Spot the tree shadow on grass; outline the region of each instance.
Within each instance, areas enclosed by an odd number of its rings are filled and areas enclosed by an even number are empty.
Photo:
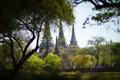
[[[33,72],[29,71],[31,72],[22,72],[14,74],[15,73],[9,72],[0,72],[0,80],[80,80],[80,74],[77,72],[60,72],[52,71],[54,72],[44,71]]]

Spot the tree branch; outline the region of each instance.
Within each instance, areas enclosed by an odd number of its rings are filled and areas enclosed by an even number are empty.
[[[23,56],[21,57],[24,57],[26,52],[28,48],[35,38],[35,34],[33,30],[28,27],[31,27],[27,25],[29,24],[27,24],[22,20],[20,19],[21,22],[25,25],[26,29],[30,31],[31,32],[33,36],[32,37],[26,45],[23,51]]]
[[[84,2],[84,0],[80,1],[78,0],[74,0],[75,5],[72,6],[74,7],[79,4],[83,2]]]
[[[98,7],[99,6],[97,2],[97,5],[93,0],[89,0],[89,2],[90,2],[96,7]]]
[[[75,6],[83,2],[87,2],[85,1],[89,2],[94,5],[96,9],[100,9],[108,7],[119,7],[120,5],[120,1],[118,0],[115,1],[111,0],[98,0],[100,1],[96,0],[73,0],[75,1],[71,4],[75,4]]]
[[[10,41],[10,46],[11,50],[10,48],[11,57],[13,62],[13,65],[17,66],[15,65],[17,65],[14,55],[14,43],[10,35],[8,37]]]
[[[25,47],[22,58],[21,59],[19,62],[19,65],[22,65],[26,59],[27,59],[38,50],[39,46],[38,47],[39,41],[39,39],[42,25],[44,22],[44,20],[43,20],[40,25],[39,29],[36,29],[36,34],[35,36],[35,31],[29,28],[29,26],[25,23],[23,23],[26,27],[32,34],[33,35],[31,39],[29,41]],[[36,40],[36,44],[35,48],[26,54],[24,53],[26,53],[28,48],[35,38],[38,40]]]
[[[113,4],[113,1],[111,0],[108,1],[112,4]]]
[[[23,52],[23,48],[21,44],[18,39],[13,36],[11,36],[17,43],[19,46],[22,52]]]

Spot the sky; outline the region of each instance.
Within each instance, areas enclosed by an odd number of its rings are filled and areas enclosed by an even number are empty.
[[[89,39],[90,41],[92,38],[93,37],[98,36],[103,37],[107,40],[105,41],[109,41],[111,40],[115,42],[120,42],[120,33],[115,32],[112,28],[107,28],[110,26],[114,26],[116,25],[104,24],[106,25],[95,26],[89,27],[91,26],[85,26],[87,27],[83,29],[82,27],[84,22],[85,21],[87,17],[92,16],[90,15],[94,13],[95,12],[91,9],[93,8],[92,4],[88,3],[89,4],[84,3],[77,5],[74,9],[75,22],[74,24],[76,39],[79,47],[87,47],[87,43]],[[71,33],[72,29],[69,27],[64,27],[64,32],[67,44],[68,46],[70,43],[71,35],[72,31]],[[54,42],[55,40],[55,36],[58,36],[58,33],[53,33],[52,35],[53,37]]]
[[[113,29],[114,26],[115,28],[115,25],[108,23],[104,25],[96,26],[91,26],[93,27],[89,26],[85,26],[87,27],[83,29],[82,27],[84,22],[85,21],[87,17],[92,16],[90,15],[95,13],[96,12],[92,10],[93,6],[92,4],[88,3],[84,3],[77,5],[74,9],[74,13],[75,21],[74,26],[76,39],[79,47],[81,48],[82,47],[87,47],[87,44],[88,40],[94,39],[92,37],[98,36],[103,37],[107,40],[105,41],[109,41],[111,40],[115,42],[120,42],[120,33],[115,32]],[[63,26],[64,33],[66,40],[68,46],[70,43],[71,35],[72,31],[72,27],[64,25],[63,24],[64,28]],[[56,36],[57,38],[59,34],[57,30],[54,32],[52,29],[51,34],[52,32],[53,42],[55,43]],[[35,44],[33,41],[32,47],[34,47],[33,45]],[[41,38],[40,42],[42,40]]]

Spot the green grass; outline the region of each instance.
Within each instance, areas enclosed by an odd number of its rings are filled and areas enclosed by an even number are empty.
[[[90,73],[86,74],[86,73],[81,75],[81,80],[120,80],[120,72],[102,72],[98,73]]]
[[[105,72],[93,73],[95,72],[91,73],[81,73],[76,71],[72,72],[63,72],[65,71],[60,72],[56,72],[42,71],[36,71],[32,72],[32,71],[30,72],[22,72],[15,74],[14,74],[10,72],[0,72],[0,80],[120,80],[120,72]]]
[[[79,80],[80,78],[80,74],[77,72],[56,72],[42,71],[36,71],[32,72],[33,71],[29,72],[22,72],[15,74],[8,72],[0,72],[0,80]]]

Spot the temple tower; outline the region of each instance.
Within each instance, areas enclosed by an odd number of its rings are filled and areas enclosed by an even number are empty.
[[[59,30],[59,34],[58,45],[61,47],[66,48],[66,41],[64,36],[62,24],[60,24]]]
[[[75,55],[76,50],[80,49],[79,48],[79,45],[78,47],[75,35],[74,24],[72,27],[72,32],[71,37],[70,44],[66,49],[65,51],[70,54],[73,55]]]
[[[40,45],[40,47],[39,52],[41,57],[46,56],[49,52],[53,52],[54,48],[54,46],[51,35],[50,30],[49,23],[47,22],[45,22],[44,26],[45,24],[44,28],[45,26],[44,30],[44,33],[42,41]]]
[[[70,45],[77,45],[77,43],[75,35],[74,24],[72,27],[72,33],[71,38]]]
[[[80,49],[78,45],[77,44],[76,38],[75,35],[74,24],[72,27],[72,31],[71,38],[69,46],[65,49],[65,53],[66,53],[68,57],[64,58],[68,61],[63,61],[64,63],[65,68],[67,66],[69,68],[73,68],[72,61],[71,63],[71,58],[76,55],[77,50],[79,50]]]
[[[58,42],[58,40],[56,36],[56,41],[54,53],[58,55],[59,55],[59,51]]]

